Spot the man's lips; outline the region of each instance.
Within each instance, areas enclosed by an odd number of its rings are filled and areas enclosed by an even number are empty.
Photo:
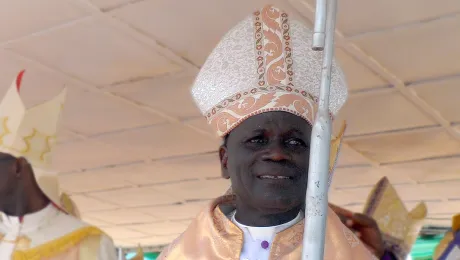
[[[259,174],[261,175],[257,175],[258,180],[259,179],[266,180],[293,180],[294,178],[294,176],[292,176],[285,174]]]

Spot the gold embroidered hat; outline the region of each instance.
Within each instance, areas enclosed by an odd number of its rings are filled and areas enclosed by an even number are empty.
[[[369,196],[364,209],[364,213],[374,219],[377,223],[379,228],[383,235],[385,244],[387,248],[397,255],[399,259],[406,259],[407,256],[416,240],[419,233],[423,226],[423,223],[427,215],[427,209],[424,202],[420,202],[412,211],[408,211],[394,188],[386,177],[383,177],[374,187]]]
[[[20,97],[19,92],[24,71],[21,71],[8,90],[0,104],[0,152],[10,154],[17,157],[22,157],[26,158],[33,168],[34,175],[39,187],[50,200],[56,205],[61,207],[60,194],[57,175],[50,170],[51,162],[51,153],[56,141],[56,136],[59,119],[65,98],[65,89],[57,96],[49,101],[31,108],[27,110]]]
[[[216,131],[217,135],[223,137],[247,118],[262,113],[272,111],[282,111],[294,114],[303,118],[312,124],[317,111],[318,98],[321,81],[322,52],[312,51],[312,31],[303,24],[295,20],[291,20],[288,14],[273,6],[269,5],[251,15],[238,24],[226,34],[207,59],[196,79],[191,91],[194,100],[211,127]],[[330,103],[329,109],[332,117],[337,114],[346,101],[348,94],[347,85],[342,71],[334,60],[331,76]],[[334,168],[345,128],[344,124],[337,138],[332,138],[331,149],[330,172]]]
[[[268,111],[283,111],[295,114],[312,123],[317,110],[317,102],[321,80],[322,52],[311,51],[312,35],[311,30],[301,23],[290,19],[286,13],[273,6],[267,6],[245,19],[228,32],[210,55],[200,71],[192,88],[192,94],[202,113],[219,136],[224,136],[244,120],[251,116]],[[330,112],[332,117],[338,112],[347,99],[347,86],[342,71],[334,60],[333,64],[330,103]]]

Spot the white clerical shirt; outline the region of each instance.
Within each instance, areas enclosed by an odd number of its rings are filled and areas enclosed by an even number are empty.
[[[235,219],[236,211],[231,214],[231,221],[240,228],[243,232],[243,246],[240,257],[240,260],[268,260],[270,254],[271,244],[273,241],[276,234],[283,231],[301,221],[304,217],[304,213],[300,211],[296,218],[286,223],[280,225],[268,227],[253,227],[244,225],[240,223]]]

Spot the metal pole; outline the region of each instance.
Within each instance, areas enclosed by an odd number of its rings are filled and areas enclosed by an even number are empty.
[[[332,62],[334,55],[334,39],[336,18],[337,0],[327,0],[327,8],[324,7],[326,0],[317,0],[315,27],[320,28],[326,18],[325,42],[323,55],[322,76],[319,99],[318,110],[312,131],[310,159],[306,199],[305,223],[303,245],[302,260],[323,260],[324,256],[326,225],[328,208],[328,187],[329,167],[330,145],[332,129],[331,124],[331,118],[329,112],[329,100],[331,77]],[[321,45],[315,45],[314,41],[312,48],[315,50],[320,50]],[[314,37],[321,34],[315,30]],[[317,41],[321,41],[321,36],[317,36]],[[327,17],[324,16],[325,9],[327,9]]]
[[[122,248],[118,248],[118,260],[125,260],[124,250]]]
[[[325,41],[326,35],[325,37],[326,29],[326,23],[327,19],[326,15],[327,9],[327,1],[329,0],[316,0],[316,5],[315,20],[313,38],[313,47],[312,45],[313,50],[319,51],[324,49],[325,45]]]

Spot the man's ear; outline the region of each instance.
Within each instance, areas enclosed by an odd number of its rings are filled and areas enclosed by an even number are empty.
[[[23,175],[27,170],[29,166],[29,164],[27,160],[23,157],[18,157],[20,158],[17,158],[15,163],[13,167],[14,167],[14,172],[18,178],[24,177]]]
[[[221,174],[223,178],[228,179],[230,178],[228,171],[228,166],[227,168],[228,160],[228,151],[227,147],[223,146],[220,146],[219,151],[219,156],[221,164]]]

